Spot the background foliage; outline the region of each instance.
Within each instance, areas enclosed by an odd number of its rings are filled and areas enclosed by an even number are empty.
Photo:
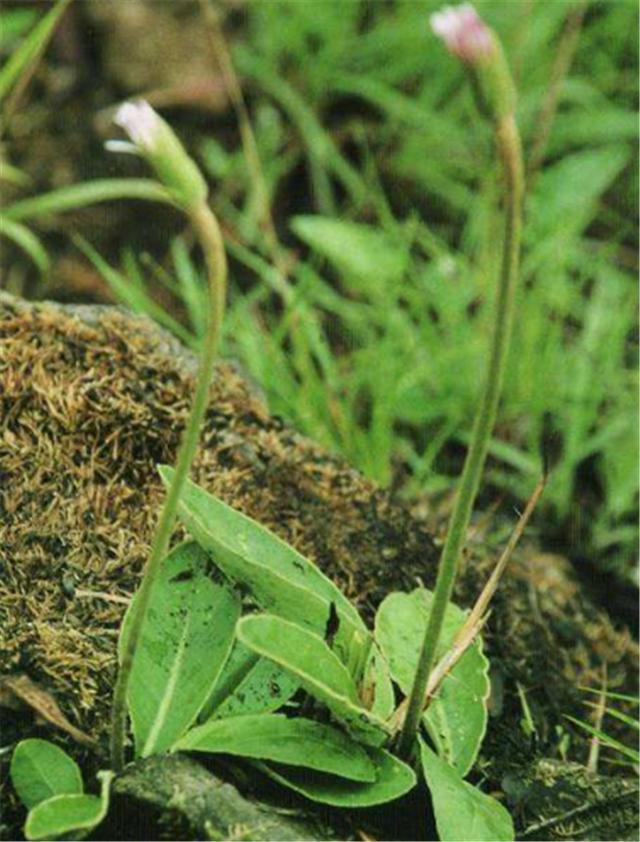
[[[319,3],[277,2],[224,6],[223,27],[255,132],[261,170],[248,163],[233,112],[207,124],[169,113],[210,177],[212,199],[226,230],[232,262],[231,304],[223,352],[238,358],[264,388],[273,410],[383,484],[412,499],[421,492],[446,499],[458,475],[484,370],[500,236],[499,185],[488,127],[480,125],[460,68],[428,31],[428,16],[440,3],[325,0]],[[631,577],[637,536],[637,302],[636,271],[637,11],[635,2],[522,2],[479,2],[481,13],[500,32],[520,85],[519,117],[529,163],[526,233],[519,310],[498,427],[492,445],[484,501],[520,501],[529,494],[540,472],[540,442],[552,432],[557,462],[537,521],[547,543]],[[134,256],[134,238],[123,250],[99,255],[84,241],[75,240],[120,297],[139,309],[154,309],[148,294],[161,280],[182,302],[186,319],[168,324],[195,346],[202,324],[198,267],[181,237],[146,263]],[[32,9],[9,9],[0,48],[10,52]],[[263,177],[275,231],[270,226],[259,184]],[[75,229],[91,242],[92,232],[76,224]]]

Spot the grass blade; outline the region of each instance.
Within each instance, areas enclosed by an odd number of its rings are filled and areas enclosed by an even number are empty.
[[[12,241],[17,245],[28,255],[38,268],[42,274],[47,273],[49,266],[49,259],[46,251],[38,238],[25,226],[0,215],[0,233]]]
[[[189,347],[193,347],[195,340],[191,333],[172,317],[148,295],[144,289],[135,280],[131,281],[109,265],[91,245],[83,238],[77,235],[73,239],[77,246],[97,270],[116,296],[136,313],[145,313],[174,334]]]
[[[6,96],[20,78],[23,73],[29,73],[30,68],[37,60],[49,41],[62,14],[72,0],[61,0],[44,16],[14,52],[0,71],[0,104]]]
[[[624,755],[637,764],[640,760],[640,752],[627,746],[600,730],[576,718],[569,715],[564,715],[567,719],[577,726],[593,736],[597,737],[601,742],[603,746],[608,747]]]
[[[67,187],[14,203],[3,211],[4,216],[14,221],[22,221],[33,218],[77,209],[89,205],[106,201],[125,199],[138,199],[174,205],[168,191],[151,179],[101,179]]]

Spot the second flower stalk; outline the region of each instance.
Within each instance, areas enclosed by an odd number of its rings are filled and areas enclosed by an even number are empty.
[[[497,413],[506,359],[511,337],[519,263],[522,219],[523,167],[520,138],[515,117],[516,96],[515,89],[502,47],[496,35],[482,20],[469,3],[456,8],[447,7],[431,18],[432,29],[444,42],[449,51],[463,62],[469,74],[479,111],[493,123],[497,155],[504,174],[504,235],[493,332],[486,380],[445,541],[439,562],[432,608],[420,650],[418,665],[408,702],[406,715],[399,738],[399,753],[406,758],[411,753],[423,711],[429,700],[425,696],[430,674],[434,665],[448,603],[451,598],[459,564]]]

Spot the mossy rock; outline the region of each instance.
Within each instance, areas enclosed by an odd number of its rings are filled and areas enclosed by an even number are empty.
[[[196,362],[192,355],[153,323],[114,308],[28,304],[5,294],[0,296],[0,374],[3,427],[0,448],[2,547],[0,589],[0,675],[23,673],[54,695],[69,720],[97,739],[98,754],[66,744],[90,769],[104,762],[118,628],[126,602],[138,583],[163,491],[155,465],[173,462],[190,401]],[[218,364],[192,478],[233,506],[259,520],[318,564],[357,604],[368,620],[389,590],[411,590],[418,582],[433,585],[438,550],[423,521],[389,494],[270,414],[259,392],[233,363]],[[634,690],[637,664],[635,643],[583,595],[568,566],[530,544],[521,547],[497,596],[485,637],[493,671],[492,717],[481,760],[483,778],[498,790],[505,775],[523,775],[523,759],[557,754],[565,714],[588,716],[579,685],[597,686],[602,663],[607,662],[611,684]],[[464,608],[470,605],[482,586],[495,556],[477,547],[465,564],[455,598]],[[520,726],[522,712],[516,684],[523,686],[539,732],[535,746]],[[516,819],[523,832],[541,818],[519,801]],[[577,730],[572,738],[573,761],[585,761],[587,746]],[[24,717],[11,723],[21,737],[32,732],[32,723]]]

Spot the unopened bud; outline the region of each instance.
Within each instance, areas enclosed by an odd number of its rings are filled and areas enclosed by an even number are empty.
[[[472,5],[467,3],[458,7],[446,7],[431,16],[431,25],[433,32],[443,40],[448,50],[463,61],[467,63],[473,63],[489,56],[495,48],[495,42],[492,32],[481,19]]]
[[[207,186],[197,166],[189,156],[170,126],[162,119],[146,101],[140,100],[135,102],[126,102],[117,111],[114,120],[128,135],[133,144],[110,142],[107,147],[114,151],[136,151],[146,159],[155,171],[158,178],[168,189],[178,204],[188,210],[202,203],[207,197]]]
[[[510,71],[500,42],[493,30],[485,24],[471,4],[466,3],[457,7],[449,6],[432,15],[430,21],[433,32],[442,39],[449,51],[463,62],[469,71],[480,111],[492,120],[499,121],[514,113],[516,100],[515,91]]]

